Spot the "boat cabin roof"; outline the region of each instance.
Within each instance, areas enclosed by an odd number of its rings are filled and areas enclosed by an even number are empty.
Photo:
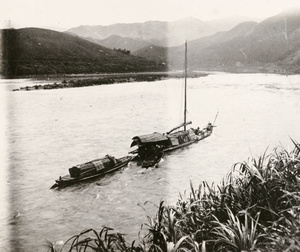
[[[156,143],[161,142],[168,141],[168,138],[164,135],[160,133],[155,132],[152,134],[150,134],[138,136],[133,137],[133,142],[131,146],[132,146],[136,145],[137,141],[139,144],[153,143]]]

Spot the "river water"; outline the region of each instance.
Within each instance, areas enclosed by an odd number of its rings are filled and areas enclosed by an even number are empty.
[[[143,169],[132,163],[124,169],[93,182],[82,184],[59,190],[49,189],[58,177],[67,173],[71,166],[109,154],[119,157],[127,154],[133,136],[155,132],[165,132],[181,123],[183,118],[183,79],[172,79],[153,82],[129,83],[78,88],[50,90],[10,92],[10,90],[24,86],[37,84],[37,81],[25,79],[19,80],[1,80],[2,135],[7,143],[1,153],[1,210],[0,251],[47,251],[44,246],[46,239],[52,242],[63,241],[87,228],[99,230],[104,226],[112,227],[116,231],[126,234],[125,239],[129,242],[137,240],[141,225],[147,222],[147,214],[154,216],[161,199],[174,206],[180,193],[189,192],[190,181],[197,187],[203,180],[218,184],[229,171],[233,164],[261,155],[264,151],[271,152],[273,148],[283,145],[287,150],[292,150],[293,145],[289,137],[300,142],[300,77],[296,75],[288,76],[269,74],[236,74],[212,73],[207,76],[188,80],[188,119],[193,121],[193,127],[204,127],[208,121],[213,122],[217,111],[219,113],[213,134],[208,138],[183,150],[178,150],[164,158],[157,168]]]

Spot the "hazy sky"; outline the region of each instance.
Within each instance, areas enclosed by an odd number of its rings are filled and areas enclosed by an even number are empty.
[[[263,19],[275,15],[288,8],[300,5],[300,0],[0,0],[0,28],[15,27],[13,28],[28,27],[58,28],[62,30],[81,25],[107,25],[117,23],[125,23],[142,22],[151,20],[168,21],[172,21],[187,17],[194,17],[203,20],[210,20],[232,16],[245,16],[253,18]]]

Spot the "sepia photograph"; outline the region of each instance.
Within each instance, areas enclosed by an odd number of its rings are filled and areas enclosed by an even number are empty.
[[[23,0],[0,0],[0,202],[0,251],[15,252],[63,252],[67,251],[130,252],[263,252],[300,251],[300,4],[298,0],[125,0]]]

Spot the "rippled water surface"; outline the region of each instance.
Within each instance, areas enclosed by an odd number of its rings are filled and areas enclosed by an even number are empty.
[[[282,144],[287,149],[292,149],[290,137],[300,142],[300,77],[265,74],[229,74],[219,73],[196,79],[188,79],[188,119],[193,120],[193,127],[204,127],[208,121],[214,122],[215,114],[219,112],[214,133],[208,138],[183,150],[179,150],[165,157],[157,169],[152,168],[145,170],[132,163],[127,168],[90,183],[81,184],[60,190],[49,190],[51,186],[58,177],[67,173],[70,166],[109,154],[119,157],[126,155],[133,136],[155,132],[165,132],[182,122],[183,98],[183,79],[173,79],[154,82],[131,83],[67,89],[11,92],[12,88],[37,84],[30,80],[1,80],[2,109],[6,111],[0,116],[8,122],[2,125],[7,141],[7,159],[2,155],[1,186],[2,215],[1,219],[0,244],[1,251],[11,251],[8,245],[10,241],[12,250],[29,251],[46,251],[43,245],[46,239],[53,242],[64,240],[86,228],[94,228],[98,230],[107,225],[124,234],[127,241],[136,240],[142,223],[147,223],[145,208],[153,216],[156,212],[156,207],[162,199],[171,205],[175,204],[179,194],[189,190],[190,181],[197,185],[204,180],[217,183],[225,176],[234,163],[247,160],[251,156],[255,157]]]

